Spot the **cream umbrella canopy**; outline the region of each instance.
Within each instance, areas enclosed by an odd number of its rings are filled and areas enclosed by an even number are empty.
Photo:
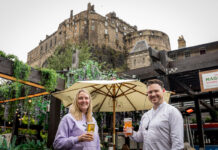
[[[93,111],[96,112],[113,112],[113,139],[114,149],[115,147],[115,112],[135,111],[140,110],[147,110],[153,107],[152,106],[152,105],[148,99],[146,94],[147,92],[147,86],[143,83],[139,81],[135,80],[93,80],[89,81],[79,81],[75,83],[70,87],[62,91],[61,91],[51,94],[55,97],[61,100],[62,101],[64,106],[68,106],[72,104],[74,98],[77,91],[77,90],[81,89],[85,89],[91,93],[92,99]],[[169,98],[169,94],[165,94],[164,100],[168,102]]]

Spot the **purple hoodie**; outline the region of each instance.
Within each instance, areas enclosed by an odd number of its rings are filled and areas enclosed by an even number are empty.
[[[93,117],[93,121],[95,124],[94,140],[90,142],[79,142],[77,137],[85,133],[86,133],[78,124],[77,120],[69,113],[62,118],[57,131],[56,136],[54,141],[53,146],[55,150],[100,150],[100,142],[98,132],[98,126],[96,121]]]

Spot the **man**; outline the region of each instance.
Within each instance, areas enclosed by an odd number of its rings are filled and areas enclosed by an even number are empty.
[[[152,104],[153,104],[153,108],[147,112],[142,116],[140,124],[139,129],[137,132],[133,131],[133,135],[129,137],[131,138],[130,139],[134,140],[137,142],[143,142],[143,150],[180,150],[184,148],[183,138],[184,136],[184,128],[183,119],[181,113],[174,107],[168,104],[164,101],[163,96],[165,91],[164,86],[162,81],[155,79],[153,80],[149,80],[147,84],[148,88],[148,97]]]

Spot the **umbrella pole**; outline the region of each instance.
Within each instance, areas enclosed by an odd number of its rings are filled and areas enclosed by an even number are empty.
[[[115,114],[116,116],[115,111],[115,85],[113,85],[113,150],[117,149],[116,148],[115,141],[115,116],[116,118]]]

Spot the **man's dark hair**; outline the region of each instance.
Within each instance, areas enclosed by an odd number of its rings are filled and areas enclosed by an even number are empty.
[[[153,84],[157,84],[161,86],[161,88],[164,88],[164,85],[162,81],[157,79],[151,79],[153,80],[148,80],[147,85],[148,86],[149,86]]]

